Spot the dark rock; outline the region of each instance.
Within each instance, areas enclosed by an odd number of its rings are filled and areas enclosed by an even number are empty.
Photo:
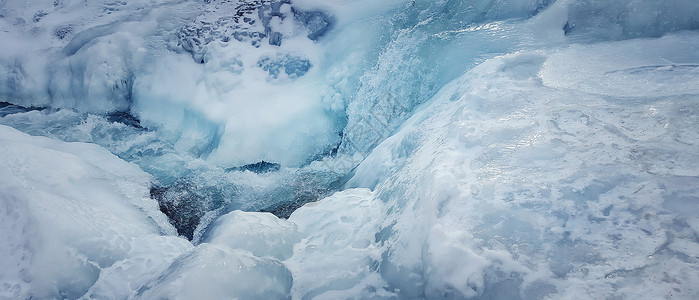
[[[25,107],[17,105],[7,102],[0,102],[0,117],[4,117],[8,115],[19,113],[23,113],[31,111],[36,111],[34,110],[40,111],[46,109],[43,107]]]
[[[332,19],[326,14],[322,12],[318,11],[300,11],[295,9],[293,10],[296,20],[300,21],[309,31],[308,38],[315,41],[324,35],[331,27],[333,23]]]
[[[264,57],[259,60],[257,64],[258,66],[269,73],[271,77],[275,79],[279,78],[282,72],[291,78],[294,78],[302,76],[306,74],[312,65],[309,60],[301,57],[288,55],[282,55],[284,56],[272,57]]]
[[[116,112],[110,114],[106,116],[108,121],[114,123],[119,123],[139,129],[143,129],[143,128],[140,124],[140,120],[138,119],[128,112]]]
[[[63,25],[55,28],[53,32],[54,36],[62,40],[64,39],[74,31],[74,29],[72,25]]]
[[[276,163],[272,163],[264,161],[260,161],[260,162],[252,164],[245,165],[240,167],[236,167],[227,169],[227,171],[250,171],[256,173],[265,173],[275,171],[280,171],[280,164]]]
[[[207,212],[214,211],[221,208],[224,204],[223,196],[219,191],[213,188],[198,188],[182,178],[171,185],[166,187],[156,186],[151,187],[150,192],[151,198],[156,200],[159,204],[160,209],[169,219],[171,224],[176,228],[178,233],[190,240],[194,239],[194,234],[200,224],[202,218]]]

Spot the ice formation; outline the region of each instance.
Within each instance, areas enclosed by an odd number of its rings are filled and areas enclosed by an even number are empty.
[[[0,0],[0,196],[0,299],[442,299],[694,299],[699,297],[699,64],[699,2],[691,0],[471,0],[467,1],[385,0],[167,0],[31,1]]]

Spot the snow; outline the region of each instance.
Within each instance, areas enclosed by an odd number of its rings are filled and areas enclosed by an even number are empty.
[[[140,298],[173,299],[184,299],[201,298],[206,299],[245,298],[285,299],[289,292],[292,282],[291,274],[278,260],[250,256],[243,252],[223,248],[210,244],[202,244],[187,254],[179,257],[155,280],[139,289],[136,297]]]
[[[234,167],[266,160],[294,167],[306,164],[310,158],[336,144],[342,107],[327,107],[315,91],[324,88],[316,83],[323,75],[313,71],[313,65],[317,60],[317,47],[307,36],[303,24],[295,26],[294,14],[286,4],[278,8],[280,16],[249,15],[258,24],[248,28],[233,27],[211,32],[191,57],[183,53],[196,50],[178,41],[180,25],[172,25],[174,21],[188,22],[198,16],[192,12],[203,9],[206,13],[201,22],[222,22],[227,19],[226,10],[236,10],[236,3],[219,3],[211,8],[203,3],[175,1],[141,2],[100,1],[81,4],[77,1],[60,1],[52,7],[11,2],[4,7],[8,17],[2,19],[4,39],[18,42],[9,47],[3,47],[3,58],[0,64],[3,75],[0,93],[2,100],[25,106],[72,108],[81,112],[102,114],[127,111],[140,118],[144,125],[163,130],[180,151],[192,153],[222,167]],[[246,40],[221,43],[220,39],[231,33],[247,36],[258,31],[265,35],[267,28],[283,34],[284,44],[280,46],[260,42],[251,44]],[[26,41],[19,37],[29,26],[11,23],[10,16],[25,20],[34,9],[46,13],[45,17],[32,22],[37,35]],[[270,57],[292,57],[281,74],[278,67],[263,66],[262,61]],[[61,38],[51,35],[52,28],[64,23],[70,24],[71,31]],[[314,77],[291,86],[297,77]],[[91,12],[89,19],[81,14]],[[283,130],[288,134],[277,134]]]
[[[346,1],[94,1],[61,0],[55,1],[3,1],[0,9],[0,75],[0,238],[0,299],[54,298],[295,299],[530,299],[699,298],[698,248],[699,216],[699,155],[696,151],[699,103],[699,3],[689,0],[662,2],[646,0]]]
[[[93,144],[66,143],[41,137],[32,137],[6,126],[0,126],[1,138],[2,167],[0,172],[2,196],[2,234],[9,242],[2,247],[2,255],[11,259],[4,263],[2,296],[9,298],[48,298],[61,296],[71,298],[82,296],[99,277],[100,268],[107,268],[127,257],[132,241],[142,237],[172,234],[174,230],[165,217],[158,211],[156,202],[147,196],[150,176],[134,165],[124,162],[102,148]]]
[[[292,289],[292,298],[309,298],[326,299],[349,298],[376,298],[396,296],[384,290],[386,283],[376,272],[381,256],[380,250],[374,242],[382,217],[382,204],[373,200],[373,194],[367,189],[350,189],[335,194],[316,203],[310,203],[296,210],[288,220],[295,223],[304,238],[294,246],[293,256],[285,261],[294,275],[294,285]]]
[[[295,223],[280,219],[270,213],[245,212],[236,210],[218,218],[213,226],[212,232],[203,240],[208,243],[224,246],[234,249],[245,250],[258,257],[270,257],[282,260],[289,258],[293,253],[293,246],[299,241],[301,236]]]
[[[596,46],[575,46],[550,53],[523,52],[490,59],[443,89],[392,136],[382,143],[360,164],[349,186],[370,187],[389,208],[381,229],[394,232],[386,238],[382,273],[391,286],[399,287],[403,297],[419,297],[423,289],[408,289],[422,284],[427,297],[467,297],[492,295],[517,280],[519,298],[580,297],[606,298],[623,295],[696,295],[689,282],[695,281],[696,262],[687,251],[679,255],[666,247],[677,240],[693,241],[690,224],[697,214],[697,166],[693,138],[676,138],[697,127],[696,118],[678,117],[678,111],[696,111],[694,98],[676,92],[695,85],[696,78],[683,72],[658,74],[657,55],[637,55],[630,61],[604,59],[630,53],[626,49],[643,49],[671,59],[678,52],[691,62],[697,60],[691,41],[697,41],[695,32],[648,40],[603,43]],[[609,70],[639,68],[634,76],[616,77],[617,89],[587,89],[585,84],[598,81]],[[649,87],[647,95],[632,94],[624,88],[652,78],[667,84],[665,89]],[[574,74],[566,72],[575,58],[590,58]],[[577,84],[566,76],[586,77]],[[657,274],[668,274],[662,280]],[[686,216],[681,211],[695,212]]]

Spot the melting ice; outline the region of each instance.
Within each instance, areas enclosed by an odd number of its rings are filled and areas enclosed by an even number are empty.
[[[0,298],[213,299],[517,299],[698,298],[699,286],[699,134],[699,5],[696,1],[604,0],[336,1],[301,0],[109,1],[6,1],[0,1],[0,231]]]

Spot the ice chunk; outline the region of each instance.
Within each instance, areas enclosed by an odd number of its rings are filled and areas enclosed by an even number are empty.
[[[131,105],[131,96],[133,80],[133,53],[126,49],[135,49],[140,47],[138,39],[130,35],[122,33],[98,38],[108,40],[98,42],[93,45],[83,47],[73,55],[57,63],[53,67],[49,85],[52,92],[52,107],[74,108],[83,112],[104,113],[110,113],[129,110]]]
[[[262,41],[268,34],[260,16],[263,5],[257,1],[243,1],[239,2],[217,1],[198,9],[204,12],[200,14],[187,23],[178,28],[172,35],[171,48],[179,48],[190,53],[195,62],[204,64],[204,50],[207,45],[216,41],[224,42],[237,41],[248,43],[256,47],[260,46]]]
[[[301,57],[288,55],[283,55],[275,57],[264,57],[259,60],[256,65],[269,73],[270,78],[277,79],[281,76],[283,77],[294,78],[302,76],[307,73],[311,66],[310,61]]]
[[[546,85],[551,87],[573,89],[601,95],[619,97],[643,97],[674,96],[690,94],[699,94],[699,57],[691,50],[699,47],[696,34],[685,34],[683,35],[669,35],[662,38],[663,44],[651,40],[628,43],[615,43],[590,46],[574,46],[550,57],[541,71],[541,77]],[[572,67],[577,72],[569,72]]]
[[[116,24],[106,24],[89,28],[76,34],[70,41],[63,49],[63,51],[67,56],[71,56],[77,53],[81,49],[89,43],[95,39],[112,34],[117,31]]]
[[[148,283],[167,269],[175,259],[191,250],[194,246],[186,240],[179,237],[171,236],[147,235],[133,239],[125,259],[116,262],[107,268],[102,269],[96,282],[84,296],[88,298],[128,298],[133,296],[140,288]]]
[[[204,299],[221,299],[234,298],[257,299],[288,299],[292,281],[291,273],[278,260],[266,258],[258,258],[244,252],[210,244],[201,244],[190,252],[176,259],[171,266],[156,279],[140,289],[136,296],[143,298],[191,299],[195,298]]]
[[[321,11],[307,11],[293,10],[295,18],[299,20],[306,27],[308,31],[307,37],[312,40],[317,40],[323,36],[330,29],[333,24],[333,20],[325,13]]]
[[[317,202],[307,204],[294,212],[288,220],[297,224],[300,232],[304,237],[294,248],[294,255],[285,262],[294,275],[293,298],[311,298],[330,299],[359,297],[357,298],[389,297],[392,293],[385,290],[386,284],[377,271],[381,257],[381,252],[375,236],[382,221],[382,203],[373,197],[372,193],[365,189],[355,189],[341,192]]]
[[[45,298],[61,297],[74,298],[82,296],[99,277],[101,268],[106,268],[127,257],[133,237],[174,232],[166,219],[157,209],[157,204],[147,196],[147,192],[150,176],[134,165],[126,163],[98,146],[90,144],[61,142],[41,137],[32,137],[5,126],[0,126],[0,151],[2,155],[0,162],[0,188],[2,192],[4,221],[1,235],[8,237],[8,245],[2,248],[2,256],[18,258],[25,257],[3,271],[3,295]]]
[[[153,8],[164,3],[144,3],[137,1],[117,5],[118,9],[105,14],[103,10],[111,4],[104,1],[95,1],[88,3],[69,1],[53,6],[48,2],[23,5],[12,3],[3,6],[12,18],[34,14],[33,23],[29,28],[14,26],[4,27],[3,40],[11,41],[7,47],[2,47],[3,57],[0,64],[3,74],[0,78],[0,95],[6,96],[4,100],[26,106],[49,106],[76,109],[83,112],[106,113],[128,110],[131,102],[130,96],[134,70],[141,63],[139,55],[144,52],[139,50],[158,24],[152,21]],[[165,9],[155,15],[165,15],[173,12]]]
[[[212,225],[213,231],[203,240],[206,242],[235,249],[248,251],[258,257],[270,257],[282,260],[289,258],[292,254],[294,245],[300,240],[300,235],[295,224],[285,220],[280,219],[269,213],[258,213],[234,211],[218,218],[216,222]]]

